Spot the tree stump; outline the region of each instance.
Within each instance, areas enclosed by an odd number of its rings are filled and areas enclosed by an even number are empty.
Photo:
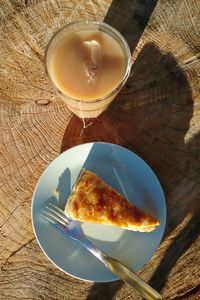
[[[199,213],[200,209],[200,104],[199,87],[200,57],[199,52],[200,38],[199,34],[200,22],[199,2],[195,0],[171,1],[110,0],[80,1],[51,0],[47,1],[27,0],[1,0],[1,34],[0,63],[1,67],[0,136],[0,165],[1,169],[0,180],[0,299],[62,299],[105,300],[141,299],[137,292],[121,281],[105,284],[87,283],[71,277],[59,271],[49,262],[40,249],[33,235],[30,210],[32,194],[38,179],[48,164],[62,152],[77,144],[93,141],[105,141],[121,145],[133,151],[145,159],[157,175],[164,190],[167,204],[167,222],[165,235],[156,255],[137,273],[163,294],[163,299],[199,299],[200,273],[199,269],[200,259],[199,255],[200,245],[199,233],[200,223]],[[103,20],[118,29],[128,41],[132,54],[133,66],[128,82],[112,104],[99,118],[92,120],[92,124],[83,130],[82,120],[71,114],[56,94],[47,77],[44,66],[44,55],[46,46],[54,33],[65,24],[73,21],[91,19]]]

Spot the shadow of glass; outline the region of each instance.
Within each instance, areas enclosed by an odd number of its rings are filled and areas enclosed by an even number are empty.
[[[132,54],[142,34],[157,3],[157,0],[148,1],[134,0],[135,1],[129,0],[120,1],[116,0],[113,0],[105,17],[104,22],[112,26],[118,30],[126,39]]]

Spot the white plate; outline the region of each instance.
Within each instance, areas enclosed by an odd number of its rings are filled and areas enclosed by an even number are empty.
[[[150,233],[142,233],[125,230],[116,227],[97,225],[86,223],[82,224],[84,231],[89,239],[95,243],[99,248],[109,255],[118,259],[134,271],[140,268],[149,260],[156,250],[163,236],[166,220],[166,208],[164,196],[161,186],[157,178],[149,166],[140,158],[132,152],[120,146],[107,143],[89,143],[77,146],[70,149],[63,153],[52,162],[43,173],[38,182],[35,189],[32,202],[32,222],[34,231],[39,244],[46,255],[57,267],[66,273],[83,280],[99,282],[107,282],[116,280],[119,278],[109,271],[104,265],[77,242],[66,236],[51,224],[42,218],[40,214],[47,203],[57,203],[60,207],[64,208],[68,196],[72,187],[82,167],[93,171],[110,185],[143,210],[159,219],[161,224],[156,230]],[[56,188],[60,194],[55,194]]]

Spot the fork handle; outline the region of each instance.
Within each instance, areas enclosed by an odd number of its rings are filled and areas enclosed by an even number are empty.
[[[88,250],[99,259],[103,262],[108,269],[122,279],[122,280],[126,282],[136,289],[142,294],[145,299],[150,300],[157,300],[162,299],[161,295],[154,289],[145,282],[140,278],[132,271],[116,259],[111,257],[107,255],[99,249],[91,242],[87,239],[86,239],[81,240],[81,241],[84,247]]]

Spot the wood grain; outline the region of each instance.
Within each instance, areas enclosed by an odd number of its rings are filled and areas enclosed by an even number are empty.
[[[0,293],[0,299],[50,299],[117,300],[141,299],[137,292],[121,281],[105,284],[85,283],[62,273],[49,262],[40,249],[34,237],[31,224],[31,198],[36,182],[48,164],[63,151],[77,144],[92,141],[106,141],[122,145],[132,150],[146,160],[157,174],[165,192],[168,214],[165,236],[158,250],[152,259],[139,271],[140,275],[162,293],[164,299],[200,299],[200,293],[200,240],[199,236],[200,186],[200,100],[199,85],[200,57],[199,52],[200,38],[199,34],[200,18],[199,2],[195,0],[171,1],[129,1],[105,0],[85,1],[43,0],[39,1],[1,0],[0,5],[0,30],[1,34],[0,61],[1,77],[0,90],[1,94],[0,109],[0,168]],[[109,109],[97,119],[92,120],[92,125],[83,130],[82,121],[70,113],[54,91],[46,75],[44,65],[44,52],[50,38],[64,24],[81,19],[93,19],[104,20],[117,28],[125,36],[133,53],[133,65],[129,80]]]

